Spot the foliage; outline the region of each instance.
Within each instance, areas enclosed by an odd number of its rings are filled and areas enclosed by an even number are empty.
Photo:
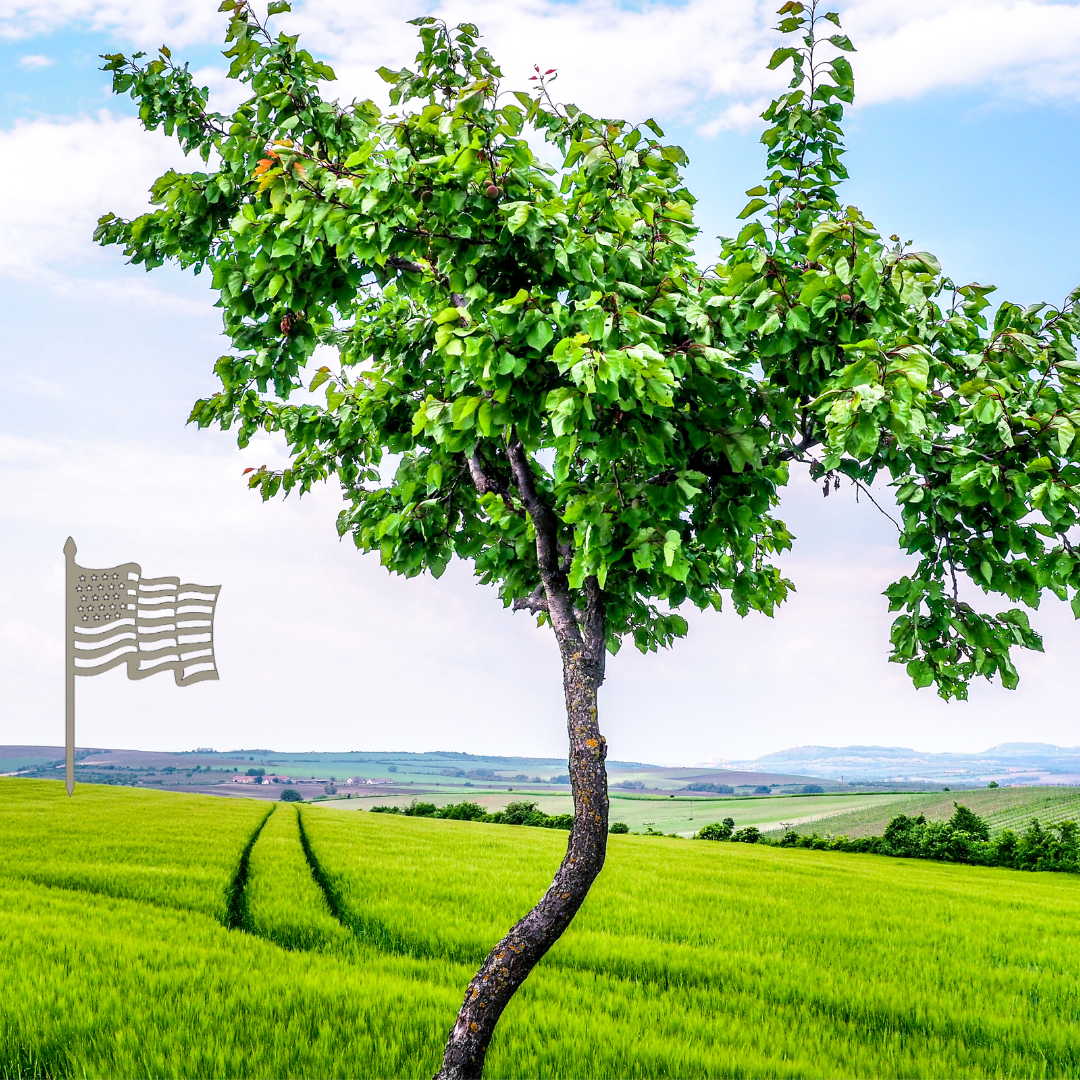
[[[397,573],[442,572],[452,555],[473,560],[481,580],[498,584],[505,604],[529,599],[540,582],[530,523],[510,476],[506,447],[519,439],[529,452],[539,494],[555,510],[574,595],[593,577],[605,594],[608,645],[614,651],[627,634],[645,651],[686,632],[679,604],[716,607],[727,590],[737,611],[772,610],[789,588],[767,557],[790,546],[789,534],[769,513],[787,467],[761,460],[761,400],[750,375],[754,358],[721,348],[719,313],[705,303],[714,292],[692,259],[693,198],[682,183],[683,150],[665,143],[658,125],[602,120],[552,102],[542,78],[537,95],[501,93],[501,72],[469,23],[450,29],[430,17],[416,19],[422,46],[413,69],[381,70],[397,111],[384,115],[370,100],[343,107],[322,100],[318,84],[334,76],[286,35],[270,36],[245,4],[227,2],[232,77],[253,93],[230,117],[207,111],[206,94],[170,57],[106,57],[115,92],[132,94],[146,128],[174,127],[181,144],[216,164],[214,173],[167,173],[152,189],[156,209],[130,223],[106,214],[95,235],[149,268],[168,260],[210,271],[234,351],[216,363],[222,391],[196,404],[192,421],[236,428],[242,446],[261,428],[285,435],[293,461],[282,473],[259,469],[250,478],[266,498],[337,475],[350,503],[338,526]],[[338,348],[339,366],[302,375],[320,342]],[[524,134],[532,128],[562,161],[556,171],[535,154]],[[326,406],[289,400],[307,383],[325,393]],[[384,483],[380,470],[388,453],[401,456],[394,476]],[[555,455],[550,470],[535,458],[541,450]]]
[[[956,804],[953,817],[948,822],[930,822],[921,814],[915,818],[902,814],[892,819],[881,837],[862,838],[805,836],[789,831],[778,841],[764,840],[785,847],[802,847],[821,850],[867,853],[904,858],[917,858],[1032,871],[1080,872],[1080,826],[1068,819],[1046,827],[1033,818],[1021,834],[1007,828],[992,838],[988,824],[966,807]]]
[[[725,822],[723,824],[715,822],[704,826],[695,834],[695,839],[718,841],[729,840],[733,834],[733,827]]]
[[[297,789],[287,787],[282,790],[280,800],[284,802],[302,802],[303,798],[301,794]]]
[[[403,808],[381,805],[372,807],[370,812],[381,813],[402,814],[406,816],[471,821],[499,824],[524,825],[547,828],[571,829],[573,824],[573,813],[550,815],[538,810],[536,802],[510,802],[503,811],[489,813],[477,803],[469,802],[448,805],[441,808],[432,803],[423,803],[415,801]]]
[[[612,822],[608,831],[612,834],[627,834],[630,832],[629,825],[623,822]]]
[[[284,34],[273,37],[245,4],[227,0],[230,74],[252,93],[229,117],[207,111],[207,94],[164,48],[157,58],[108,56],[114,91],[132,95],[147,129],[165,128],[216,170],[162,176],[151,191],[155,209],[130,223],[106,214],[95,235],[149,269],[167,260],[210,271],[233,350],[216,364],[221,391],[194,406],[194,422],[235,427],[244,446],[258,429],[283,433],[293,460],[283,471],[257,469],[249,480],[266,498],[336,476],[350,501],[337,526],[399,574],[441,573],[453,554],[470,560],[508,605],[535,597],[539,579],[530,523],[507,466],[507,447],[521,439],[541,496],[558,516],[559,542],[579,604],[592,578],[606,597],[608,647],[629,636],[645,651],[685,634],[681,603],[718,607],[726,591],[738,612],[773,611],[790,587],[770,560],[792,540],[772,511],[792,460],[805,461],[827,488],[845,476],[863,488],[885,474],[902,509],[901,549],[919,558],[915,571],[889,587],[893,654],[917,684],[960,698],[975,675],[1017,684],[1012,647],[1042,648],[1020,607],[985,615],[970,606],[977,590],[1036,608],[1046,589],[1079,608],[1080,562],[1068,537],[1080,505],[1080,364],[1075,355],[1078,292],[1056,307],[1002,303],[988,323],[990,286],[955,284],[931,255],[882,236],[857,208],[841,204],[844,105],[854,98],[848,38],[819,30],[839,17],[790,0],[780,10],[784,43],[769,66],[792,65],[791,87],[765,110],[766,175],[740,216],[749,221],[706,275],[692,261],[694,199],[681,180],[685,156],[651,120],[638,127],[554,104],[543,75],[534,94],[502,92],[500,70],[469,23],[450,30],[429,16],[415,20],[422,43],[414,68],[382,71],[396,111],[384,115],[370,100],[340,107],[320,95],[333,73]],[[320,342],[338,349],[338,364],[304,374]],[[531,129],[561,162],[548,167],[525,137]],[[291,399],[302,387],[325,392],[325,405]],[[381,476],[388,454],[401,455],[393,477]]]
[[[708,792],[720,794],[734,794],[734,788],[730,785],[708,781],[697,781],[687,785],[681,790],[693,792]]]
[[[533,900],[558,863],[564,842],[546,830],[489,829],[477,824],[300,808],[313,854],[340,897],[355,950],[288,950],[261,936],[273,921],[238,935],[207,911],[189,908],[183,890],[156,888],[155,872],[172,878],[180,862],[200,890],[202,865],[235,865],[248,836],[231,825],[246,813],[251,831],[267,810],[264,803],[80,786],[69,801],[60,783],[0,779],[0,981],[0,1076],[419,1076],[433,1073],[469,967]],[[492,1046],[488,1066],[493,1076],[956,1075],[1076,1075],[1080,1070],[1073,1033],[1080,881],[926,862],[910,863],[906,875],[884,860],[829,860],[813,853],[741,845],[687,844],[628,836],[613,842],[607,865],[579,919],[533,974]],[[131,832],[138,831],[145,862],[118,860],[117,877],[146,871],[124,898],[82,888],[105,853],[131,851]],[[251,850],[253,882],[263,842],[277,850],[264,865],[300,868],[299,839],[271,831],[295,813],[279,805]],[[313,909],[289,871],[279,900],[261,910],[295,923]],[[68,868],[67,886],[36,885],[25,872],[54,859]],[[201,809],[208,803],[223,829],[206,832]],[[82,821],[81,844],[67,845],[64,830]],[[761,1017],[779,1014],[784,1024],[763,1024]]]

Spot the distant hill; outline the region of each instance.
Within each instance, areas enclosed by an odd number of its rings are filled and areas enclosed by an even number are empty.
[[[856,745],[841,747],[799,746],[745,761],[724,762],[724,767],[764,772],[798,772],[838,780],[842,777],[846,783],[948,781],[967,783],[995,780],[1004,783],[1080,784],[1080,747],[1063,747],[1037,742],[1009,742],[975,753],[931,753],[904,747],[888,747],[873,745]]]

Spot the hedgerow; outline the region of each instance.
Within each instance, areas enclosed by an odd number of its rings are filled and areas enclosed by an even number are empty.
[[[862,837],[803,835],[789,829],[779,840],[764,836],[752,827],[735,831],[728,822],[707,824],[695,835],[695,839],[760,843],[777,847],[876,854],[902,858],[914,858],[1034,871],[1080,872],[1080,825],[1071,820],[1045,826],[1035,817],[1021,833],[1008,829],[992,837],[988,823],[966,807],[954,802],[954,813],[948,821],[930,822],[921,813],[917,818],[901,814],[892,819],[881,836]]]

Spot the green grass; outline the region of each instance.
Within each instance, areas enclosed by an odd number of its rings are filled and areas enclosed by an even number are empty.
[[[326,949],[341,948],[354,940],[331,913],[324,895],[316,881],[302,846],[299,828],[299,811],[295,804],[277,803],[259,834],[250,856],[240,915],[241,926],[288,949]]]
[[[1067,820],[1080,820],[1080,789],[1067,787],[1001,787],[993,789],[973,789],[893,797],[889,801],[795,825],[795,831],[807,835],[816,832],[820,835],[859,837],[881,835],[891,818],[902,813],[913,817],[921,813],[930,821],[944,821],[952,816],[955,803],[965,805],[987,821],[994,833],[1005,829],[1022,830],[1035,816],[1045,825]]]
[[[137,899],[144,902],[198,911],[219,919],[226,919],[230,888],[245,843],[267,812],[267,805],[247,800],[228,800],[192,795],[167,795],[130,788],[79,785],[73,798],[67,796],[62,782],[0,778],[0,850],[4,855],[0,880],[13,876],[48,885]]]
[[[229,816],[250,803],[84,787],[69,802],[60,784],[41,784],[31,797],[28,781],[0,781],[0,851],[15,853],[0,865],[0,1076],[430,1076],[474,965],[547,886],[565,848],[566,835],[545,830],[300,808],[302,825],[331,906],[304,852],[295,808],[278,804],[250,848],[239,929],[228,929],[230,886],[267,806],[243,820]],[[1080,1075],[1080,879],[884,858],[614,835],[607,865],[573,926],[536,970],[507,1010],[490,1050],[486,1076],[593,1077],[1070,1076]],[[122,895],[99,888],[101,875],[80,876],[76,830],[93,861],[116,849]],[[189,865],[198,887],[158,886],[149,872],[160,854],[165,881]],[[63,869],[50,885],[32,879],[55,853]]]

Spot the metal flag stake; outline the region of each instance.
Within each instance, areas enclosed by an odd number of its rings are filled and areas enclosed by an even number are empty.
[[[183,585],[178,577],[144,578],[139,563],[126,563],[104,569],[88,569],[75,564],[76,545],[70,536],[63,549],[66,557],[65,620],[66,666],[66,786],[69,796],[73,794],[75,757],[75,676],[93,676],[123,664],[129,679],[142,679],[163,671],[172,671],[178,687],[219,678],[214,651],[213,625],[220,586]]]

